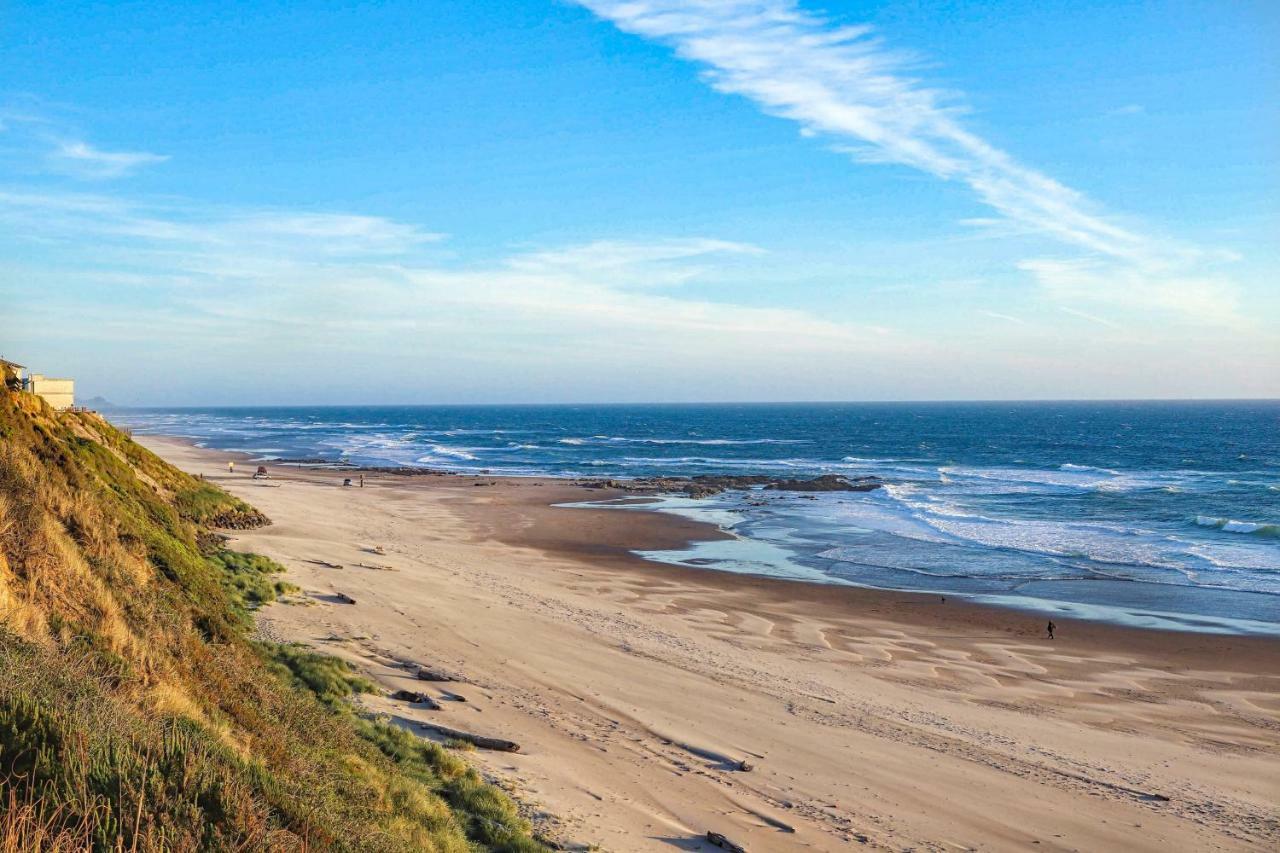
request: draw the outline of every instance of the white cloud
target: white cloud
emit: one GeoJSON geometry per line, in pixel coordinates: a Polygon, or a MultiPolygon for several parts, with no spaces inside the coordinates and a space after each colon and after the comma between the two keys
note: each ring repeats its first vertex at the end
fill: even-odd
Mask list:
{"type": "Polygon", "coordinates": [[[1122,116],[1139,115],[1145,113],[1145,109],[1142,105],[1136,104],[1128,104],[1110,110],[1106,113],[1109,116],[1117,117],[1122,116]]]}
{"type": "Polygon", "coordinates": [[[787,0],[578,0],[581,4],[626,31],[672,44],[681,56],[704,65],[708,81],[718,90],[748,97],[769,113],[797,121],[808,131],[857,140],[861,146],[851,151],[860,160],[908,165],[943,179],[964,181],[986,203],[1007,217],[1093,251],[1124,258],[1143,257],[1154,249],[1149,240],[1100,216],[1079,193],[1026,166],[962,127],[955,98],[908,77],[906,58],[885,48],[869,26],[840,26],[787,0]]]}
{"type": "Polygon", "coordinates": [[[566,248],[530,252],[513,257],[506,263],[510,270],[578,279],[607,275],[614,285],[656,286],[681,284],[706,272],[699,262],[715,258],[718,266],[735,256],[753,256],[763,254],[764,249],[744,243],[706,238],[659,238],[630,241],[603,240],[566,248]]]}
{"type": "MultiPolygon", "coordinates": [[[[419,347],[450,340],[466,351],[487,348],[523,358],[533,349],[571,354],[591,352],[596,359],[635,359],[647,351],[731,363],[822,354],[852,356],[892,351],[909,344],[888,330],[824,319],[800,310],[740,305],[654,292],[645,285],[678,283],[693,279],[724,258],[756,256],[763,250],[743,243],[699,237],[599,241],[556,249],[526,250],[479,265],[451,265],[410,252],[440,236],[394,220],[355,215],[222,210],[191,206],[130,203],[102,196],[0,192],[0,220],[27,236],[66,241],[77,252],[92,258],[94,271],[67,270],[55,277],[156,294],[132,297],[135,302],[161,304],[167,326],[174,311],[217,324],[232,321],[246,329],[270,328],[275,337],[312,345],[335,333],[360,334],[365,343],[415,331],[432,337],[404,338],[404,347],[419,347]]],[[[139,329],[154,326],[154,308],[137,311],[139,329]]],[[[129,321],[121,316],[112,331],[129,321]]]]}
{"type": "MultiPolygon", "coordinates": [[[[886,47],[869,26],[845,25],[801,8],[794,0],[575,0],[624,31],[673,46],[679,56],[703,66],[706,80],[717,90],[747,97],[767,113],[798,122],[804,135],[823,135],[843,140],[834,147],[860,161],[908,166],[946,181],[960,181],[1001,217],[972,219],[989,235],[1004,221],[1006,235],[1043,234],[1112,265],[1114,276],[1072,276],[1078,290],[1094,283],[1106,294],[1119,287],[1132,288],[1124,301],[1131,306],[1173,311],[1197,319],[1208,301],[1216,306],[1209,316],[1221,323],[1229,300],[1210,296],[1219,287],[1185,271],[1197,263],[1222,259],[1221,255],[1153,236],[1119,223],[1080,193],[1019,161],[964,127],[958,97],[927,86],[911,76],[909,58],[886,47]]],[[[1061,283],[1061,275],[1044,275],[1040,269],[1038,280],[1061,283]]],[[[1141,111],[1136,104],[1119,109],[1123,115],[1141,111]]]]}
{"type": "Polygon", "coordinates": [[[342,256],[398,256],[443,239],[445,235],[381,217],[341,213],[212,208],[180,203],[143,203],[95,194],[12,191],[0,190],[0,219],[32,235],[79,242],[89,235],[156,250],[178,248],[188,252],[226,250],[220,257],[230,263],[247,256],[272,257],[322,258],[342,256]]]}
{"type": "Polygon", "coordinates": [[[170,157],[147,152],[111,151],[102,150],[82,141],[63,141],[49,155],[50,163],[55,170],[90,179],[107,179],[125,176],[144,166],[165,162],[170,157]]]}
{"type": "Polygon", "coordinates": [[[1059,311],[1066,314],[1092,322],[1096,324],[1111,328],[1120,329],[1119,324],[1101,317],[1082,311],[1064,306],[1060,306],[1059,311]]]}
{"type": "MultiPolygon", "coordinates": [[[[467,264],[446,253],[415,251],[429,232],[395,220],[307,212],[243,210],[126,201],[105,196],[0,192],[0,242],[37,239],[57,245],[28,261],[26,251],[0,258],[0,338],[17,351],[65,353],[65,368],[97,391],[126,402],[234,403],[491,401],[1003,398],[1057,396],[1275,395],[1274,379],[1255,367],[1277,358],[1277,339],[1261,330],[1169,328],[1169,334],[1117,335],[1104,350],[1082,350],[1079,331],[1018,325],[1017,315],[986,311],[1008,328],[933,330],[916,336],[832,313],[707,300],[693,290],[644,288],[655,268],[685,281],[710,268],[723,283],[725,263],[751,265],[760,250],[737,242],[696,237],[598,241],[560,248],[531,249],[467,264]],[[326,254],[320,247],[337,233],[365,250],[326,254]],[[386,255],[387,234],[401,253],[386,255]],[[1035,329],[1036,345],[1028,347],[1025,331],[1035,329]],[[228,358],[247,371],[227,371],[228,358]]],[[[1092,295],[1104,270],[1044,261],[1034,270],[1062,299],[1085,305],[1078,288],[1092,295]]]]}
{"type": "Polygon", "coordinates": [[[1205,325],[1242,326],[1248,324],[1239,314],[1237,288],[1228,280],[1206,276],[1189,276],[1176,273],[1155,273],[1139,268],[1093,260],[1038,259],[1021,262],[1019,267],[1032,275],[1052,298],[1065,302],[1088,302],[1139,313],[1154,309],[1179,315],[1189,321],[1205,325]]]}
{"type": "Polygon", "coordinates": [[[992,318],[1020,325],[1026,325],[1026,321],[1018,317],[1004,313],[986,310],[979,310],[979,313],[992,318]]]}

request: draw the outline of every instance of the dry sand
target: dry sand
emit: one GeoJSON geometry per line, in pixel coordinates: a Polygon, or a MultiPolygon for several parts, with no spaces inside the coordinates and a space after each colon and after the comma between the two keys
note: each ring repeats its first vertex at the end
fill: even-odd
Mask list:
{"type": "Polygon", "coordinates": [[[655,565],[627,555],[627,548],[676,545],[714,530],[655,513],[553,508],[552,502],[603,496],[555,481],[372,474],[366,488],[341,488],[342,473],[277,469],[268,483],[225,472],[228,456],[153,437],[143,442],[185,470],[202,474],[262,509],[275,524],[236,535],[231,547],[273,556],[304,591],[295,605],[274,604],[259,615],[266,636],[308,643],[358,663],[387,689],[449,687],[466,698],[432,713],[373,696],[365,704],[409,724],[420,719],[520,742],[520,754],[474,752],[475,760],[543,814],[541,826],[572,849],[594,844],[606,850],[699,850],[707,830],[719,831],[750,850],[1160,850],[1278,849],[1280,837],[1280,642],[1136,630],[1060,620],[1058,641],[1044,640],[1039,617],[924,596],[835,588],[655,565]],[[466,676],[463,685],[431,685],[413,679],[402,661],[441,667],[466,676]]]}

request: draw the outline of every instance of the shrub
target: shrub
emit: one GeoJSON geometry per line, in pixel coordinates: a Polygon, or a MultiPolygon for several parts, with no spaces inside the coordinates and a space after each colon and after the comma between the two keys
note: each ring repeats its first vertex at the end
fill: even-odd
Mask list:
{"type": "Polygon", "coordinates": [[[307,689],[328,706],[337,708],[339,702],[354,694],[371,692],[376,688],[371,682],[355,673],[354,667],[342,659],[313,652],[303,644],[282,644],[258,642],[254,644],[266,660],[272,663],[276,672],[297,686],[307,689]]]}
{"type": "Polygon", "coordinates": [[[221,574],[222,583],[235,609],[242,615],[266,603],[275,601],[279,596],[297,588],[285,582],[273,579],[272,575],[285,572],[284,567],[269,558],[259,555],[222,550],[206,558],[221,574]]]}

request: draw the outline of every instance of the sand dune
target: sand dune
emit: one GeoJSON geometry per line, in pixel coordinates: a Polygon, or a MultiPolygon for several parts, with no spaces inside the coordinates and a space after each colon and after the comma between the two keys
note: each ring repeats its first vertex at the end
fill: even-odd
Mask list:
{"type": "Polygon", "coordinates": [[[570,844],[616,850],[702,850],[701,835],[715,829],[754,851],[868,849],[989,850],[1273,850],[1280,842],[1280,648],[1276,641],[1140,631],[1062,622],[1057,642],[1042,639],[1039,618],[928,597],[822,587],[652,565],[626,555],[626,548],[681,543],[700,531],[693,523],[649,514],[551,508],[552,501],[582,499],[583,491],[563,484],[509,479],[478,489],[469,478],[374,475],[365,489],[343,489],[334,473],[293,471],[264,484],[225,473],[225,458],[166,439],[145,443],[184,469],[202,473],[264,510],[276,523],[235,537],[232,547],[264,553],[285,564],[304,592],[295,603],[261,611],[262,631],[271,637],[303,641],[361,664],[381,686],[465,696],[433,712],[375,695],[366,704],[411,727],[421,720],[520,742],[519,754],[476,752],[477,759],[541,812],[548,831],[570,844]],[[465,676],[465,683],[433,685],[414,679],[412,665],[439,667],[465,676]]]}

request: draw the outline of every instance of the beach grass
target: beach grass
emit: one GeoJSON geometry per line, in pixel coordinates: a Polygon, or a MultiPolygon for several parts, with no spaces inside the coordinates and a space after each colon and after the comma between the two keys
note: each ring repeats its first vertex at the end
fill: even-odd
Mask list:
{"type": "Polygon", "coordinates": [[[429,851],[542,850],[509,798],[445,748],[353,712],[348,698],[372,687],[343,662],[297,647],[256,642],[250,637],[254,609],[290,591],[278,578],[280,567],[265,558],[220,550],[209,525],[249,526],[266,522],[254,508],[166,464],[92,413],[55,413],[36,397],[0,388],[0,752],[0,850],[424,850],[429,851]]]}

